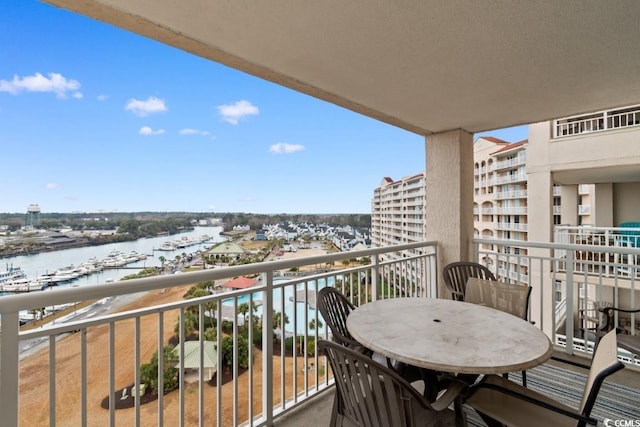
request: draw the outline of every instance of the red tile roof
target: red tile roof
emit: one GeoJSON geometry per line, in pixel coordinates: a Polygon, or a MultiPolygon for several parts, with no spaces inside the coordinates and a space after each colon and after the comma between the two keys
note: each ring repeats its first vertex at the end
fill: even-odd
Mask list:
{"type": "Polygon", "coordinates": [[[496,143],[499,144],[508,144],[508,142],[495,137],[487,136],[482,136],[478,138],[480,139],[481,138],[490,142],[496,143]]]}
{"type": "Polygon", "coordinates": [[[220,286],[236,289],[244,289],[255,285],[259,282],[255,279],[251,279],[241,276],[237,278],[223,284],[220,286]]]}
{"type": "Polygon", "coordinates": [[[517,148],[526,144],[527,142],[528,144],[528,139],[527,139],[511,144],[508,145],[504,147],[491,154],[495,154],[500,152],[507,151],[512,149],[517,148]]]}

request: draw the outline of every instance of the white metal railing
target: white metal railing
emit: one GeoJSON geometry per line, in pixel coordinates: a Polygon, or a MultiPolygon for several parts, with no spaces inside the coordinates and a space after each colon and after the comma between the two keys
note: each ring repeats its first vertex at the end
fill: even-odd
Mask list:
{"type": "MultiPolygon", "coordinates": [[[[627,308],[640,308],[638,282],[640,278],[640,251],[639,247],[577,244],[569,243],[550,243],[474,238],[475,250],[479,261],[493,270],[499,280],[514,283],[525,283],[532,286],[531,307],[531,317],[541,329],[547,333],[555,344],[560,345],[568,353],[580,352],[589,353],[594,338],[595,328],[602,324],[598,307],[612,305],[627,308]],[[560,290],[562,297],[559,303],[557,294],[560,290]],[[516,254],[512,247],[520,249],[516,254]],[[592,254],[588,258],[583,254],[592,254]]],[[[616,315],[615,326],[630,334],[640,334],[640,315],[634,316],[616,315]]],[[[621,360],[640,366],[640,360],[621,351],[621,360]]]]}
{"type": "Polygon", "coordinates": [[[527,190],[512,190],[510,191],[504,191],[495,193],[495,199],[499,199],[520,198],[526,198],[527,196],[527,190]]]}
{"type": "MultiPolygon", "coordinates": [[[[525,165],[526,163],[526,155],[524,154],[511,159],[498,161],[495,168],[496,170],[500,169],[511,168],[516,166],[525,165]]],[[[527,152],[522,152],[525,153],[527,152]]]]}
{"type": "Polygon", "coordinates": [[[560,138],[593,132],[597,132],[630,127],[640,125],[640,106],[632,106],[622,109],[610,110],[586,114],[559,119],[553,121],[553,138],[560,138]]]}
{"type": "Polygon", "coordinates": [[[43,424],[104,425],[139,425],[151,422],[155,425],[271,425],[275,419],[331,385],[324,360],[315,351],[315,340],[328,337],[328,332],[314,308],[316,291],[323,286],[338,286],[357,306],[372,300],[402,296],[436,297],[436,242],[421,242],[389,247],[212,269],[104,284],[0,297],[0,409],[2,426],[15,426],[38,420],[43,424]],[[207,291],[200,297],[98,316],[92,308],[135,293],[161,293],[181,286],[201,284],[207,291]],[[178,362],[158,356],[157,397],[153,403],[140,404],[140,386],[130,389],[136,397],[131,410],[116,410],[122,387],[141,383],[143,365],[149,361],[153,352],[163,355],[171,335],[180,343],[175,348],[178,362]],[[36,329],[20,330],[19,315],[21,311],[52,306],[69,307],[80,301],[96,301],[89,308],[36,329]],[[176,364],[176,372],[184,373],[185,341],[195,332],[200,361],[194,372],[196,385],[187,386],[178,376],[178,390],[165,394],[170,385],[161,373],[176,364]],[[40,386],[39,412],[30,405],[28,413],[19,410],[29,403],[21,397],[29,377],[29,361],[36,357],[48,358],[48,374],[31,380],[40,386]],[[205,375],[204,338],[211,324],[215,324],[216,367],[221,370],[225,361],[234,361],[226,368],[233,378],[229,384],[223,384],[220,370],[212,384],[205,375]],[[257,276],[260,284],[247,289],[220,293],[213,284],[226,282],[236,276],[257,276]],[[58,405],[72,406],[75,419],[58,421],[55,414],[58,405]],[[107,359],[103,372],[89,372],[89,361],[98,355],[107,359]],[[106,410],[89,398],[97,394],[108,397],[106,410]],[[36,345],[37,354],[23,356],[20,350],[25,344],[36,345]],[[130,340],[126,352],[116,345],[116,339],[125,336],[130,340]],[[58,370],[71,362],[75,373],[62,377],[58,370]],[[246,350],[258,342],[261,352],[246,350]],[[169,329],[175,320],[177,335],[169,329]],[[370,259],[369,263],[359,263],[356,259],[370,259]]]}

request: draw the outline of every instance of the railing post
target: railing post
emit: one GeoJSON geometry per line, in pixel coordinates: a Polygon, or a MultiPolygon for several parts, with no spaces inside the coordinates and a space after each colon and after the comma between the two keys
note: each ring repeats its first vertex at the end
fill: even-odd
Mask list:
{"type": "MultiPolygon", "coordinates": [[[[262,345],[263,349],[262,362],[262,381],[263,385],[262,390],[262,412],[266,426],[273,426],[273,327],[273,270],[268,270],[263,276],[263,281],[266,285],[265,292],[265,297],[263,303],[263,310],[262,345]]],[[[282,338],[284,341],[284,327],[282,327],[282,338]]]]}
{"type": "Polygon", "coordinates": [[[574,319],[576,315],[574,304],[574,294],[575,290],[573,285],[574,269],[574,251],[566,251],[566,317],[565,329],[566,339],[566,343],[565,352],[568,354],[573,354],[574,326],[574,319]]]}
{"type": "Polygon", "coordinates": [[[376,253],[372,258],[372,270],[371,274],[372,298],[373,302],[378,300],[378,278],[379,270],[378,272],[379,261],[379,257],[376,253]]]}
{"type": "Polygon", "coordinates": [[[19,385],[18,381],[19,377],[19,341],[18,337],[19,329],[19,317],[17,312],[0,314],[0,420],[0,425],[4,427],[18,426],[19,392],[19,385]]]}

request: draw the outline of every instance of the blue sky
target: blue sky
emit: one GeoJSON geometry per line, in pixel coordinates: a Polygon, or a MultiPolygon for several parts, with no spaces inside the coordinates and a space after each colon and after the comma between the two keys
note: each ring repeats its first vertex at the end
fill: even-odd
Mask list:
{"type": "MultiPolygon", "coordinates": [[[[100,22],[32,0],[2,0],[0,8],[0,212],[25,212],[28,204],[39,204],[43,212],[164,211],[274,213],[369,213],[372,193],[386,175],[396,180],[425,170],[424,138],[405,131],[100,22]]],[[[527,138],[527,126],[485,133],[513,143],[527,138]]]]}

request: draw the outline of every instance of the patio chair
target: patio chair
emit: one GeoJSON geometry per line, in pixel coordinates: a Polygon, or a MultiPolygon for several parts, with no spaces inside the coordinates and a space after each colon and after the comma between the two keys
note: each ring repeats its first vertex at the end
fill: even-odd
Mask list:
{"type": "Polygon", "coordinates": [[[334,287],[327,286],[318,291],[317,297],[317,307],[324,320],[330,329],[332,336],[332,340],[369,356],[373,355],[373,352],[358,342],[349,332],[347,328],[347,318],[351,311],[355,310],[355,306],[349,301],[347,297],[334,287]]]}
{"type": "Polygon", "coordinates": [[[471,277],[473,277],[490,280],[496,280],[494,274],[484,265],[474,262],[454,262],[445,266],[443,270],[443,276],[445,285],[447,289],[451,294],[451,299],[459,301],[464,301],[467,280],[471,277]]]}
{"type": "MultiPolygon", "coordinates": [[[[529,304],[530,296],[532,288],[527,285],[520,285],[503,283],[495,280],[487,280],[470,277],[467,282],[465,297],[465,302],[487,306],[513,315],[524,320],[528,320],[529,304]]],[[[522,385],[526,387],[527,383],[526,378],[526,371],[522,371],[522,385]]],[[[506,379],[508,374],[503,374],[506,379]]]]}
{"type": "Polygon", "coordinates": [[[362,427],[377,426],[450,426],[455,424],[456,419],[463,419],[461,393],[468,385],[461,382],[452,382],[444,393],[434,402],[430,403],[394,370],[369,358],[358,352],[334,342],[319,339],[318,347],[326,356],[333,372],[336,388],[336,393],[330,426],[341,426],[345,418],[351,423],[362,427]],[[457,401],[455,412],[447,408],[457,401]]]}
{"type": "Polygon", "coordinates": [[[382,363],[387,363],[387,366],[397,371],[407,382],[421,381],[425,381],[425,392],[437,379],[431,373],[403,363],[389,359],[381,355],[375,353],[357,341],[349,332],[347,328],[347,318],[349,314],[355,307],[344,294],[334,287],[327,286],[318,291],[317,300],[317,308],[331,331],[333,341],[343,345],[368,356],[382,363]]]}
{"type": "Polygon", "coordinates": [[[616,331],[611,331],[602,338],[593,356],[591,365],[580,404],[577,409],[561,403],[545,395],[522,386],[496,375],[487,376],[481,383],[471,387],[465,403],[476,411],[486,421],[489,426],[497,425],[520,426],[583,426],[587,424],[597,425],[597,420],[590,415],[603,381],[610,375],[625,367],[617,358],[617,348],[616,331]]]}
{"type": "MultiPolygon", "coordinates": [[[[628,313],[628,314],[635,313],[640,313],[640,309],[623,309],[618,307],[608,306],[599,308],[599,311],[603,312],[606,322],[604,326],[598,332],[598,339],[604,334],[616,328],[615,327],[615,312],[628,313]]],[[[627,333],[622,333],[623,331],[619,327],[618,330],[619,333],[617,338],[618,346],[636,355],[640,356],[640,335],[631,335],[627,333]]]]}

